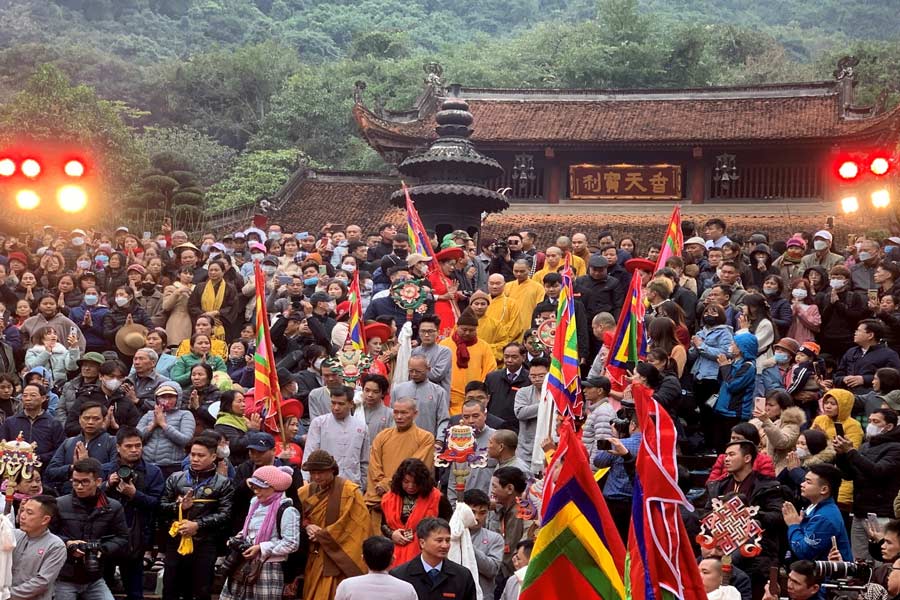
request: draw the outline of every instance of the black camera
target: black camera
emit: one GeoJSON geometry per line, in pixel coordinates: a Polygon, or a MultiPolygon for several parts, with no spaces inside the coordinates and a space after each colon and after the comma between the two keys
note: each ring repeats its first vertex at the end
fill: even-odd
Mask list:
{"type": "Polygon", "coordinates": [[[849,562],[827,561],[815,561],[815,572],[817,577],[832,579],[855,579],[867,581],[871,578],[873,564],[866,561],[849,562]]]}
{"type": "Polygon", "coordinates": [[[134,469],[125,465],[123,465],[118,468],[116,472],[121,482],[133,484],[136,477],[136,473],[134,469]]]}
{"type": "Polygon", "coordinates": [[[610,426],[616,431],[618,439],[623,439],[630,436],[630,426],[631,420],[628,418],[615,418],[609,420],[610,426]]]}
{"type": "Polygon", "coordinates": [[[245,559],[243,553],[253,545],[251,541],[240,535],[236,535],[227,539],[226,545],[229,551],[222,563],[216,568],[216,573],[228,577],[232,574],[235,570],[245,559]]]}
{"type": "Polygon", "coordinates": [[[90,541],[88,542],[82,542],[72,545],[71,548],[74,551],[80,551],[84,554],[83,561],[86,574],[90,577],[95,577],[100,575],[102,570],[99,559],[99,555],[102,549],[99,541],[90,541]]]}
{"type": "Polygon", "coordinates": [[[508,251],[508,245],[506,241],[500,240],[491,245],[491,251],[496,255],[505,255],[508,251]]]}

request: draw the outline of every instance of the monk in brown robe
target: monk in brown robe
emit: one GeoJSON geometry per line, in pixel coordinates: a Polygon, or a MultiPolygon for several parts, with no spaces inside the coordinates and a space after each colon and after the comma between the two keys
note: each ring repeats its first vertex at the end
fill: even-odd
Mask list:
{"type": "Polygon", "coordinates": [[[337,476],[339,468],[334,458],[325,450],[315,450],[308,456],[302,468],[310,473],[310,485],[301,488],[298,492],[302,515],[302,524],[310,541],[310,552],[305,571],[303,600],[333,600],[338,584],[344,579],[365,574],[367,570],[362,558],[362,545],[369,532],[369,516],[358,485],[350,481],[337,476]]]}

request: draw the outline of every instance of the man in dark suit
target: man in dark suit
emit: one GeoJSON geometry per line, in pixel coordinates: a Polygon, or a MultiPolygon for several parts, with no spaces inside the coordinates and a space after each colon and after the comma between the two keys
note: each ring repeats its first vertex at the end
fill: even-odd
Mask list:
{"type": "Polygon", "coordinates": [[[416,531],[421,553],[410,561],[392,570],[391,575],[409,583],[414,587],[419,600],[475,600],[477,596],[475,582],[470,571],[458,564],[447,559],[450,546],[450,525],[446,520],[438,518],[425,518],[419,524],[416,531]]]}
{"type": "Polygon", "coordinates": [[[489,413],[503,419],[504,423],[503,428],[518,432],[518,421],[513,410],[516,392],[522,387],[530,385],[528,377],[528,368],[524,365],[526,350],[521,344],[514,342],[506,345],[503,352],[504,367],[488,374],[485,381],[490,397],[488,408],[489,413]]]}

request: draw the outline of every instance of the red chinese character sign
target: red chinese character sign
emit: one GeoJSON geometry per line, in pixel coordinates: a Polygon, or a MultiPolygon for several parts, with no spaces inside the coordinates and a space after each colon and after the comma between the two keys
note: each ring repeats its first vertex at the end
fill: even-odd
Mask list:
{"type": "Polygon", "coordinates": [[[569,197],[578,200],[633,200],[638,199],[661,200],[676,200],[682,198],[682,174],[680,165],[659,164],[651,165],[635,165],[627,164],[605,165],[580,164],[569,166],[569,197]]]}

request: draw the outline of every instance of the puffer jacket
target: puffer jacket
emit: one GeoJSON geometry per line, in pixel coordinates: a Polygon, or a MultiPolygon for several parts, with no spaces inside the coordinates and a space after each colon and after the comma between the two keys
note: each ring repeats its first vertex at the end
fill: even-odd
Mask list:
{"type": "Polygon", "coordinates": [[[88,385],[99,385],[99,379],[90,384],[86,383],[80,374],[64,384],[61,391],[59,404],[53,416],[63,425],[66,423],[68,414],[76,410],[76,399],[81,395],[81,389],[88,385]]]}
{"type": "Polygon", "coordinates": [[[164,531],[168,529],[172,522],[178,519],[178,498],[182,496],[189,490],[193,490],[194,504],[182,513],[183,518],[198,523],[198,532],[193,538],[195,542],[217,541],[231,534],[229,527],[235,491],[230,479],[218,474],[214,468],[198,474],[192,470],[182,471],[173,474],[166,480],[165,489],[160,502],[161,519],[164,531]]]}
{"type": "Polygon", "coordinates": [[[800,407],[789,407],[783,411],[781,417],[775,421],[768,420],[762,421],[762,427],[767,439],[767,454],[772,457],[775,464],[776,475],[787,466],[787,455],[795,449],[797,440],[800,434],[800,427],[806,422],[806,414],[800,407]]]}
{"type": "MultiPolygon", "coordinates": [[[[196,365],[201,363],[203,357],[191,352],[191,353],[179,356],[170,371],[170,377],[184,388],[191,385],[190,373],[192,368],[196,365]]],[[[211,353],[207,355],[206,360],[213,371],[218,371],[227,372],[227,367],[223,359],[211,353]]]]}
{"type": "Polygon", "coordinates": [[[124,307],[113,306],[103,318],[103,329],[104,335],[109,342],[114,342],[116,335],[121,328],[126,324],[127,318],[130,315],[134,324],[143,325],[149,329],[153,329],[155,326],[147,314],[142,308],[132,301],[124,307]]]}
{"type": "Polygon", "coordinates": [[[703,342],[699,347],[691,346],[690,356],[695,359],[691,371],[694,379],[703,380],[717,380],[719,372],[719,366],[715,358],[720,354],[727,353],[733,340],[733,333],[730,326],[724,324],[709,328],[705,327],[696,333],[703,342]]]}
{"type": "Polygon", "coordinates": [[[722,365],[719,369],[719,376],[721,383],[718,398],[714,406],[714,413],[727,417],[736,417],[743,421],[749,420],[752,415],[756,377],[756,358],[758,351],[757,338],[752,333],[738,333],[734,338],[734,342],[739,348],[741,356],[731,364],[722,365]]]}
{"type": "MultiPolygon", "coordinates": [[[[51,526],[51,531],[64,542],[71,540],[98,541],[101,545],[102,551],[99,557],[101,565],[110,559],[124,555],[127,551],[129,534],[122,505],[117,501],[101,494],[89,499],[78,498],[73,495],[66,495],[59,498],[57,504],[59,514],[51,526]]],[[[89,577],[84,565],[84,561],[70,553],[59,575],[59,580],[80,584],[92,583],[102,578],[103,568],[94,577],[89,577]]]]}
{"type": "Polygon", "coordinates": [[[608,439],[613,436],[612,426],[610,424],[610,420],[616,418],[616,412],[608,400],[602,400],[595,404],[591,409],[582,429],[582,440],[588,451],[588,455],[592,456],[596,450],[596,442],[599,440],[608,439]]]}
{"type": "MultiPolygon", "coordinates": [[[[855,399],[852,393],[848,390],[834,389],[827,392],[823,397],[822,402],[830,396],[836,400],[838,405],[838,418],[834,420],[824,414],[816,417],[813,422],[812,427],[823,431],[830,442],[836,436],[835,422],[841,423],[844,430],[844,437],[852,442],[854,448],[859,448],[863,441],[864,433],[860,424],[851,415],[855,399]]],[[[849,506],[853,500],[853,482],[845,478],[840,488],[837,499],[838,505],[849,506]]]]}
{"type": "Polygon", "coordinates": [[[859,518],[864,518],[871,511],[881,517],[894,518],[894,501],[900,491],[900,478],[895,477],[900,465],[900,428],[895,427],[891,430],[873,437],[858,449],[852,449],[844,454],[838,454],[835,463],[845,477],[854,481],[853,514],[859,518]]]}
{"type": "Polygon", "coordinates": [[[147,462],[166,467],[180,465],[185,455],[185,447],[194,434],[196,424],[194,416],[190,411],[182,409],[176,409],[165,414],[167,425],[164,429],[157,427],[148,432],[150,425],[154,420],[154,411],[146,412],[141,418],[137,426],[143,437],[143,457],[147,462]]]}
{"type": "Polygon", "coordinates": [[[70,348],[61,343],[57,343],[50,352],[45,345],[34,345],[26,351],[25,364],[28,369],[40,366],[50,369],[53,374],[53,379],[59,386],[67,381],[67,373],[78,368],[76,362],[80,357],[81,352],[78,346],[70,348]]]}

